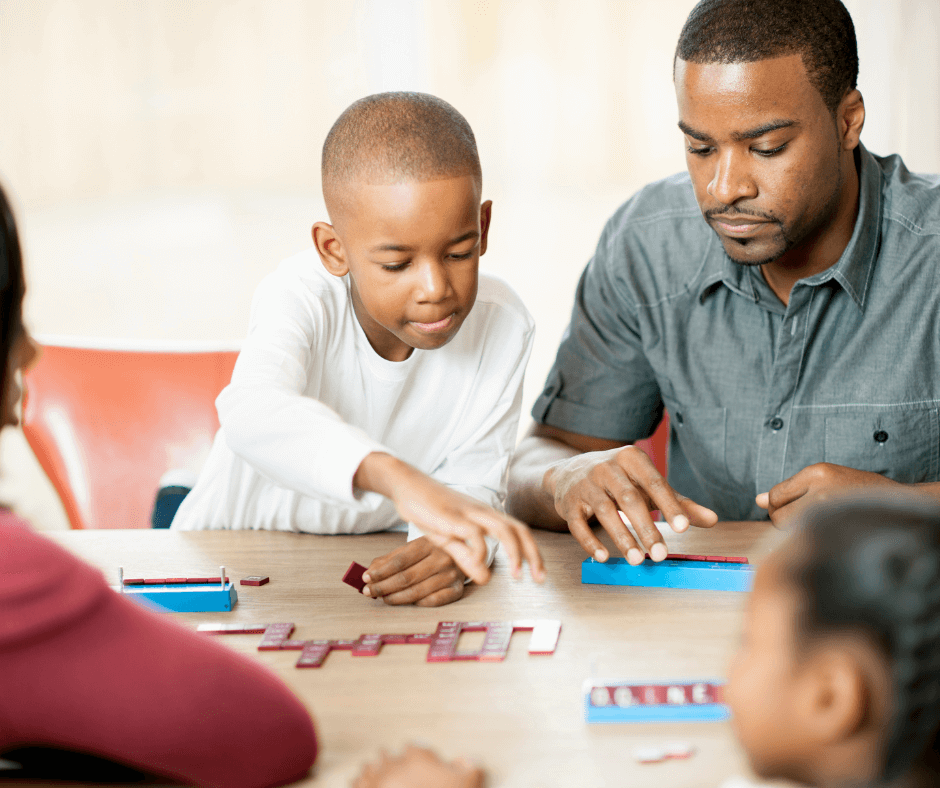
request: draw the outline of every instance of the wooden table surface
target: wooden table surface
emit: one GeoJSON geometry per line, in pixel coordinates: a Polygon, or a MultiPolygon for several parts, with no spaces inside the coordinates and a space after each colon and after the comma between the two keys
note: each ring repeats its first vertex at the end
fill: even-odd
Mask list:
{"type": "MultiPolygon", "coordinates": [[[[339,581],[351,560],[364,564],[402,543],[404,535],[322,536],[264,532],[63,531],[50,536],[105,571],[114,584],[119,564],[129,577],[206,576],[224,564],[232,580],[251,575],[270,575],[271,583],[261,587],[238,586],[239,601],[233,613],[175,614],[186,627],[212,621],[256,623],[295,622],[294,638],[354,638],[367,632],[398,633],[433,632],[439,621],[558,619],[563,623],[559,644],[553,656],[528,656],[528,632],[514,635],[507,659],[501,663],[425,663],[426,645],[389,645],[375,658],[354,658],[347,652],[331,652],[321,669],[296,670],[297,651],[257,652],[260,635],[225,635],[220,641],[275,670],[305,702],[315,718],[322,752],[306,786],[346,786],[365,762],[384,748],[395,751],[411,740],[427,744],[448,758],[464,754],[486,766],[491,786],[511,788],[561,786],[717,786],[730,775],[751,775],[726,723],[587,725],[583,719],[582,684],[588,677],[663,680],[723,676],[737,640],[745,597],[744,593],[638,589],[580,584],[581,549],[568,534],[536,533],[549,576],[541,587],[528,578],[513,581],[500,554],[489,585],[469,588],[463,600],[442,608],[391,607],[360,595],[339,581]],[[677,740],[693,742],[698,751],[691,760],[640,766],[630,757],[634,748],[677,740]]],[[[780,538],[767,523],[726,523],[709,531],[694,529],[683,535],[665,533],[671,552],[744,555],[757,563],[780,538]]],[[[478,646],[483,634],[467,633],[459,648],[478,646]]]]}

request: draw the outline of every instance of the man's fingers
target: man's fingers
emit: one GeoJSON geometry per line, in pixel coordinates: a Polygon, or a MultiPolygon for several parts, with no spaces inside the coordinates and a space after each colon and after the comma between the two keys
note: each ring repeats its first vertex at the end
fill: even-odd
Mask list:
{"type": "Polygon", "coordinates": [[[591,502],[596,518],[605,531],[609,534],[617,548],[631,564],[640,564],[645,556],[634,536],[621,518],[618,506],[606,493],[602,499],[596,502],[591,502]]]}
{"type": "Polygon", "coordinates": [[[382,597],[401,591],[417,584],[431,577],[452,564],[449,559],[439,554],[432,553],[413,565],[380,581],[373,580],[368,583],[364,592],[368,589],[367,596],[382,597]]]}
{"type": "MultiPolygon", "coordinates": [[[[679,501],[690,525],[702,528],[711,528],[717,523],[719,518],[716,512],[682,495],[678,495],[679,501]]],[[[675,525],[672,526],[676,530],[675,525]]]]}
{"type": "Polygon", "coordinates": [[[379,582],[403,571],[425,559],[431,553],[432,547],[428,540],[419,538],[383,556],[378,557],[372,561],[364,574],[363,579],[368,583],[379,582]]]}
{"type": "Polygon", "coordinates": [[[570,532],[586,552],[597,561],[606,562],[609,557],[609,552],[597,538],[588,524],[587,515],[583,514],[569,515],[568,526],[570,532]]]}

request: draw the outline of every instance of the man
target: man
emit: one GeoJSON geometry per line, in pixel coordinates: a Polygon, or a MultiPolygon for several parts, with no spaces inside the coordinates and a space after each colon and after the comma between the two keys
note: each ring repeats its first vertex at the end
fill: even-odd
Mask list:
{"type": "Polygon", "coordinates": [[[580,281],[569,327],[543,391],[532,409],[537,424],[520,446],[510,476],[510,511],[539,527],[570,530],[587,552],[604,561],[609,555],[589,527],[595,517],[631,563],[664,558],[667,550],[648,512],[657,508],[676,531],[729,519],[771,518],[778,525],[814,500],[847,488],[917,484],[940,498],[940,289],[936,280],[940,245],[940,181],[911,175],[898,157],[876,158],[859,143],[866,110],[856,84],[858,59],[852,19],[839,0],[702,0],[691,13],[681,34],[673,67],[680,125],[687,147],[688,173],[648,185],[613,215],[580,281]],[[669,482],[662,478],[642,451],[627,445],[652,433],[666,409],[671,424],[669,482]]]}

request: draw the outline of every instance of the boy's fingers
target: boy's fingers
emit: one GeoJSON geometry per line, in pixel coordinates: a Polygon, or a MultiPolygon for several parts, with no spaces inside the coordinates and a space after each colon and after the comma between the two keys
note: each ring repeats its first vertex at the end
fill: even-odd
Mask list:
{"type": "Polygon", "coordinates": [[[451,539],[439,545],[444,551],[448,553],[460,569],[474,582],[480,585],[484,585],[490,580],[491,572],[485,561],[486,554],[484,545],[484,551],[482,555],[474,552],[462,541],[451,539]]]}
{"type": "Polygon", "coordinates": [[[454,567],[452,559],[441,551],[430,553],[421,560],[411,566],[380,581],[374,581],[368,582],[369,596],[381,597],[398,592],[415,585],[441,572],[454,567]]]}
{"type": "Polygon", "coordinates": [[[431,546],[426,540],[416,539],[391,552],[372,561],[364,574],[363,578],[368,583],[381,581],[403,571],[424,559],[431,552],[431,546]]]}
{"type": "Polygon", "coordinates": [[[544,562],[535,540],[534,536],[528,527],[521,523],[518,533],[524,556],[529,565],[531,575],[536,582],[540,583],[544,581],[546,573],[544,562]]]}
{"type": "MultiPolygon", "coordinates": [[[[437,594],[448,601],[455,601],[463,595],[464,585],[464,575],[455,569],[435,574],[421,582],[391,594],[382,597],[382,601],[389,605],[419,604],[428,597],[437,594]]],[[[442,601],[437,604],[447,603],[442,601]]]]}

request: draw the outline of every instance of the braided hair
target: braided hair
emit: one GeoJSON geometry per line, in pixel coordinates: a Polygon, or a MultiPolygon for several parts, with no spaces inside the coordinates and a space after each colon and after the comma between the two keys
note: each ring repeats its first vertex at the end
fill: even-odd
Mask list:
{"type": "Polygon", "coordinates": [[[12,211],[8,199],[0,186],[0,392],[5,392],[9,381],[5,380],[13,347],[22,327],[22,303],[25,291],[20,244],[12,211]]]}
{"type": "Polygon", "coordinates": [[[856,632],[870,637],[882,651],[890,664],[893,678],[893,707],[881,778],[887,782],[926,762],[935,765],[940,723],[940,507],[925,497],[904,496],[855,498],[817,508],[808,513],[803,524],[805,547],[790,563],[790,576],[801,597],[801,640],[810,640],[840,632],[856,632]]]}

